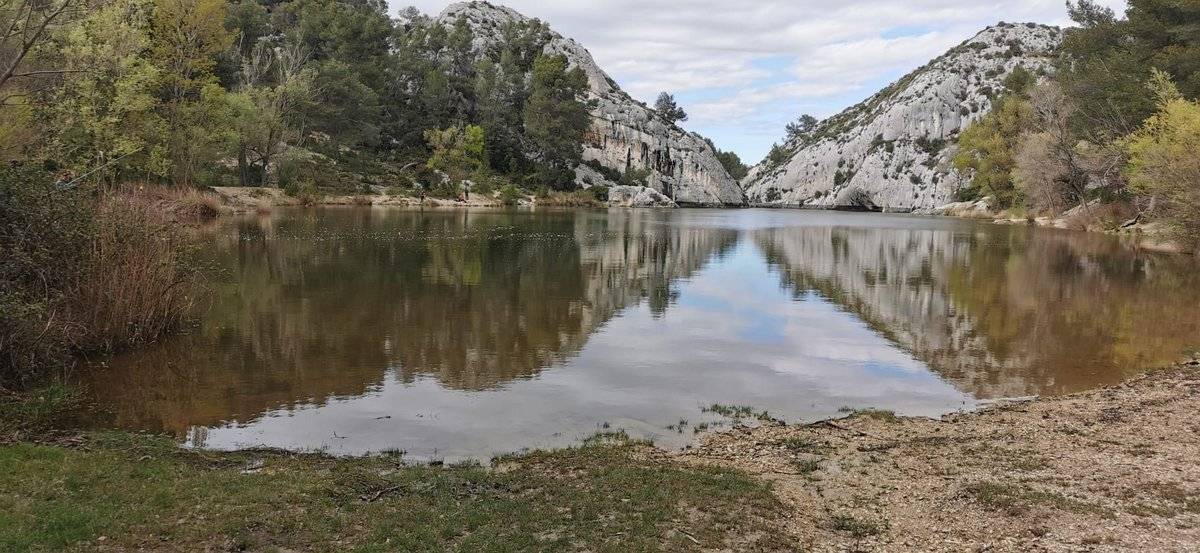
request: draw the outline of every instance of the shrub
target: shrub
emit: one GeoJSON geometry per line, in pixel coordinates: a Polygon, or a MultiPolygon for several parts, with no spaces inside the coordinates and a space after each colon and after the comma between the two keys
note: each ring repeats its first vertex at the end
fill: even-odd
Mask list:
{"type": "Polygon", "coordinates": [[[1155,72],[1155,80],[1161,100],[1159,111],[1145,122],[1142,128],[1128,139],[1129,164],[1128,177],[1136,192],[1159,200],[1159,213],[1175,237],[1187,247],[1200,250],[1200,155],[1200,103],[1183,98],[1165,74],[1155,72]]]}
{"type": "Polygon", "coordinates": [[[152,341],[170,332],[187,317],[203,287],[194,257],[195,245],[191,238],[179,230],[169,210],[163,210],[154,198],[135,193],[124,192],[108,195],[97,206],[88,259],[78,281],[68,292],[72,327],[69,337],[75,349],[83,351],[109,351],[152,341]]]}
{"type": "Polygon", "coordinates": [[[622,175],[619,181],[619,185],[630,186],[648,187],[651,173],[648,169],[632,169],[622,175]]]}
{"type": "MultiPolygon", "coordinates": [[[[566,192],[550,191],[546,196],[539,196],[538,203],[540,205],[567,207],[599,207],[601,202],[591,190],[580,190],[566,192]]],[[[607,199],[607,194],[605,194],[605,202],[607,199]]]]}
{"type": "MultiPolygon", "coordinates": [[[[224,210],[221,200],[213,193],[199,190],[189,186],[171,186],[139,184],[123,186],[118,192],[122,196],[135,197],[141,202],[145,203],[147,208],[155,211],[157,216],[180,222],[195,222],[213,219],[219,216],[224,210]]],[[[260,197],[261,192],[256,191],[260,197]]]]}
{"type": "Polygon", "coordinates": [[[926,136],[920,136],[915,141],[916,146],[930,156],[936,156],[944,149],[947,143],[945,139],[941,138],[930,138],[926,136]]]}
{"type": "Polygon", "coordinates": [[[321,196],[314,183],[310,180],[302,181],[290,181],[283,189],[284,193],[297,199],[303,205],[310,206],[316,203],[320,200],[321,196]]]}
{"type": "Polygon", "coordinates": [[[119,348],[157,338],[180,323],[202,290],[200,272],[192,261],[190,241],[178,223],[184,215],[208,211],[208,199],[185,191],[164,191],[158,188],[130,187],[103,194],[85,186],[59,191],[51,175],[37,168],[20,166],[0,168],[0,269],[0,385],[24,386],[53,377],[71,368],[75,353],[119,348]]]}
{"type": "Polygon", "coordinates": [[[500,199],[502,204],[506,206],[513,206],[517,205],[519,200],[522,196],[521,192],[512,184],[507,184],[500,189],[500,199]]]}
{"type": "Polygon", "coordinates": [[[84,189],[58,190],[53,186],[53,176],[39,168],[23,166],[0,166],[0,253],[0,337],[0,383],[22,383],[50,369],[63,369],[71,363],[70,351],[66,339],[65,293],[76,279],[87,257],[91,228],[93,202],[90,193],[84,189]]]}

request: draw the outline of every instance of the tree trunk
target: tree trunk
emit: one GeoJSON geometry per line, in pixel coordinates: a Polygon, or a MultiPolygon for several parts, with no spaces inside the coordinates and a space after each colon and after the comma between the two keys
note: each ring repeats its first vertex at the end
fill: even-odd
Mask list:
{"type": "Polygon", "coordinates": [[[245,187],[249,186],[249,177],[248,172],[249,172],[246,147],[244,144],[239,144],[239,150],[238,165],[240,186],[245,187]]]}

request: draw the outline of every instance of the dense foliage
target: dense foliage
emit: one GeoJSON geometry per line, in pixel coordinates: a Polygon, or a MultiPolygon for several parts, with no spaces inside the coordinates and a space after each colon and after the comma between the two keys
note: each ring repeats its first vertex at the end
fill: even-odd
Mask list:
{"type": "Polygon", "coordinates": [[[1159,96],[1158,111],[1146,120],[1141,129],[1132,134],[1128,141],[1129,160],[1128,177],[1134,190],[1161,200],[1164,204],[1162,209],[1177,238],[1193,247],[1200,247],[1200,102],[1186,99],[1166,74],[1159,72],[1154,77],[1159,96]]]}
{"type": "Polygon", "coordinates": [[[191,255],[191,240],[178,226],[183,219],[213,214],[212,207],[204,204],[205,198],[192,191],[170,190],[155,191],[122,189],[100,193],[92,187],[63,187],[41,168],[9,163],[0,168],[0,267],[0,388],[38,381],[70,367],[77,352],[108,351],[151,341],[176,327],[184,318],[202,290],[198,267],[191,255]]]}
{"type": "Polygon", "coordinates": [[[451,181],[501,175],[523,186],[571,185],[564,172],[577,164],[587,123],[586,78],[563,59],[542,54],[550,33],[541,22],[513,23],[499,30],[501,39],[481,48],[465,19],[446,26],[410,8],[391,19],[383,0],[105,0],[84,6],[77,0],[0,0],[0,15],[29,16],[28,28],[41,30],[27,42],[0,42],[0,123],[0,151],[6,159],[47,160],[53,165],[77,169],[103,167],[96,177],[110,185],[132,180],[176,184],[276,185],[293,189],[313,183],[351,188],[400,182],[415,188],[443,185],[448,176],[422,169],[445,164],[430,157],[446,149],[434,141],[447,129],[471,130],[473,139],[483,139],[483,156],[465,170],[455,166],[451,181]]]}
{"type": "MultiPolygon", "coordinates": [[[[973,178],[960,199],[990,196],[1001,207],[1025,207],[1039,213],[1057,214],[1073,207],[1086,214],[1093,214],[1093,205],[1128,205],[1134,221],[1157,217],[1173,228],[1183,243],[1197,246],[1200,214],[1200,179],[1196,171],[1194,111],[1200,90],[1200,4],[1173,0],[1131,0],[1124,17],[1089,0],[1068,5],[1077,26],[1067,31],[1054,76],[1039,81],[1024,71],[1015,72],[991,112],[964,130],[955,160],[956,167],[973,178]]],[[[1098,210],[1110,214],[1121,214],[1121,220],[1098,221],[1111,226],[1127,222],[1122,210],[1098,210]]]]}

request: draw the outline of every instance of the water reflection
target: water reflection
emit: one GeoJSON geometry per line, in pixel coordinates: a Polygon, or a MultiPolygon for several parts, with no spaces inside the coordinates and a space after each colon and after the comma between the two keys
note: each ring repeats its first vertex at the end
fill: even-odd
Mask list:
{"type": "Polygon", "coordinates": [[[396,447],[424,457],[482,456],[524,447],[566,445],[607,422],[676,446],[690,437],[664,431],[665,424],[697,418],[699,406],[717,402],[750,404],[793,419],[832,415],[843,405],[893,408],[912,414],[936,415],[983,398],[1069,392],[1117,381],[1135,370],[1172,360],[1185,348],[1200,345],[1200,277],[1191,258],[1137,253],[1108,238],[1071,233],[893,216],[775,211],[413,211],[378,209],[325,209],[236,220],[213,230],[211,255],[229,271],[195,333],[110,360],[108,369],[91,372],[91,385],[105,410],[103,425],[171,431],[197,445],[225,448],[264,445],[355,453],[396,447]]]}
{"type": "Polygon", "coordinates": [[[754,238],[787,287],[802,293],[814,291],[849,310],[964,391],[981,398],[1070,393],[1122,381],[1137,371],[1175,361],[1186,350],[1200,343],[1200,277],[1194,259],[1183,256],[1141,254],[1105,236],[1021,228],[998,229],[985,226],[953,232],[936,230],[828,227],[755,231],[754,238]]]}

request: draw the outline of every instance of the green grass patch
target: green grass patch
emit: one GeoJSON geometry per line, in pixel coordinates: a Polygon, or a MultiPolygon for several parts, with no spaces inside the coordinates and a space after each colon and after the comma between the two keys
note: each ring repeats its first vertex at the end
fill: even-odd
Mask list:
{"type": "Polygon", "coordinates": [[[171,439],[107,432],[86,435],[86,447],[68,448],[20,443],[0,446],[0,551],[91,550],[101,542],[115,549],[227,550],[380,551],[624,551],[693,550],[699,548],[724,549],[733,544],[768,550],[789,548],[776,522],[781,508],[767,484],[735,471],[684,466],[647,458],[629,438],[613,432],[578,448],[506,458],[495,469],[466,463],[450,468],[408,466],[394,456],[349,459],[271,452],[213,453],[179,449],[171,439]]]}
{"type": "Polygon", "coordinates": [[[68,422],[77,411],[82,398],[77,389],[63,385],[50,385],[35,390],[18,393],[7,393],[0,391],[0,443],[19,440],[24,436],[44,434],[68,422]]]}
{"type": "Polygon", "coordinates": [[[814,473],[821,469],[821,460],[808,459],[810,460],[797,460],[792,463],[800,473],[806,475],[814,473]]]}
{"type": "Polygon", "coordinates": [[[803,453],[812,454],[818,454],[824,449],[820,444],[808,439],[797,437],[789,437],[779,442],[782,446],[793,453],[799,454],[803,453]]]}
{"type": "Polygon", "coordinates": [[[767,410],[759,411],[752,407],[748,406],[718,404],[714,404],[708,407],[702,408],[702,412],[719,415],[728,418],[736,420],[749,419],[753,419],[763,422],[778,422],[767,410]]]}
{"type": "Polygon", "coordinates": [[[836,514],[831,517],[831,527],[836,531],[845,533],[857,538],[863,538],[881,534],[886,528],[886,524],[875,521],[857,518],[848,514],[836,514]]]}
{"type": "Polygon", "coordinates": [[[1084,513],[1088,512],[1101,513],[1105,510],[1100,506],[1073,499],[1059,493],[1042,491],[1020,485],[991,482],[978,482],[967,486],[966,492],[978,502],[988,508],[1001,511],[1014,516],[1025,514],[1034,506],[1042,506],[1058,510],[1084,513]]]}
{"type": "Polygon", "coordinates": [[[899,418],[894,411],[875,409],[856,409],[847,407],[843,407],[839,411],[843,413],[848,413],[850,418],[866,417],[885,422],[892,423],[898,422],[899,418]]]}

